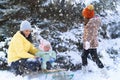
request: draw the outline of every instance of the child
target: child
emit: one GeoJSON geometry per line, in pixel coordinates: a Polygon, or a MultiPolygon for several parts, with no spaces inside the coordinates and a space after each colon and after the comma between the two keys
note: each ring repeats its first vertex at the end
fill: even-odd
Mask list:
{"type": "Polygon", "coordinates": [[[89,54],[90,54],[94,62],[96,62],[96,63],[99,68],[103,68],[104,66],[102,62],[100,60],[97,53],[98,42],[97,35],[98,37],[98,32],[101,22],[100,18],[95,16],[94,10],[94,6],[92,5],[88,5],[85,9],[84,8],[82,12],[84,19],[85,24],[84,22],[84,27],[83,42],[83,49],[84,47],[83,52],[81,56],[82,60],[82,64],[84,67],[88,65],[88,63],[87,58],[89,54]]]}
{"type": "Polygon", "coordinates": [[[48,68],[47,67],[47,63],[50,63],[52,67],[54,62],[55,62],[56,58],[56,53],[53,51],[52,51],[50,43],[47,41],[45,41],[43,40],[44,43],[40,44],[40,49],[42,50],[37,53],[36,52],[36,56],[40,57],[42,64],[41,66],[42,70],[47,70],[48,68]]]}

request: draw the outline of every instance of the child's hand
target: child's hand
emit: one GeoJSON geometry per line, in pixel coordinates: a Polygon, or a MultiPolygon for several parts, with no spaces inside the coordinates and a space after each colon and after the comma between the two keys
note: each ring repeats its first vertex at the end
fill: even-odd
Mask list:
{"type": "Polygon", "coordinates": [[[49,62],[51,63],[55,62],[55,58],[50,58],[49,62]]]}
{"type": "Polygon", "coordinates": [[[43,62],[43,58],[41,58],[37,59],[41,62],[43,62]]]}
{"type": "Polygon", "coordinates": [[[35,57],[39,62],[43,62],[43,58],[35,56],[37,57],[35,57]]]}

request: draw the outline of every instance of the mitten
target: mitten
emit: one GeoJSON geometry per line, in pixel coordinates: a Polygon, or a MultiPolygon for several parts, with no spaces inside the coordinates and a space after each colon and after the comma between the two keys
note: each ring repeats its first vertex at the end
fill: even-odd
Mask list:
{"type": "Polygon", "coordinates": [[[41,62],[43,62],[43,58],[41,58],[37,59],[41,62]]]}
{"type": "Polygon", "coordinates": [[[50,58],[49,62],[51,63],[55,62],[55,58],[50,58]]]}
{"type": "Polygon", "coordinates": [[[90,47],[90,42],[86,41],[85,44],[85,50],[88,50],[90,47]]]}

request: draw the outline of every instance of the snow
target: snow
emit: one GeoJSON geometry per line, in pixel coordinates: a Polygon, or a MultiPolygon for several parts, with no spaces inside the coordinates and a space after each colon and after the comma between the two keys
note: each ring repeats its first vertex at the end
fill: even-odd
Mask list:
{"type": "Polygon", "coordinates": [[[94,1],[99,2],[99,0],[84,0],[84,2],[86,6],[90,4],[94,1]]]}
{"type": "MultiPolygon", "coordinates": [[[[118,39],[113,39],[107,40],[101,39],[101,43],[100,41],[99,44],[98,51],[99,53],[102,57],[99,59],[104,63],[105,67],[105,72],[107,75],[105,76],[102,72],[101,73],[102,69],[99,69],[94,62],[89,59],[88,60],[89,63],[88,66],[89,69],[93,71],[92,72],[88,72],[84,73],[83,70],[78,70],[74,72],[68,72],[75,75],[74,76],[72,80],[97,80],[95,79],[100,80],[119,80],[120,78],[119,73],[120,75],[120,53],[119,55],[120,51],[120,38],[116,38],[118,39]],[[118,52],[117,56],[116,55],[112,55],[108,54],[109,53],[105,50],[111,49],[111,48],[117,51],[118,52]],[[111,56],[115,56],[116,56],[114,60],[113,58],[112,60],[111,56]],[[109,76],[107,79],[106,76],[109,76]]],[[[48,74],[47,77],[49,78],[45,79],[46,75],[44,73],[41,77],[41,74],[38,74],[34,77],[30,79],[29,77],[28,79],[28,76],[23,77],[21,76],[16,76],[11,72],[3,70],[0,70],[0,75],[1,75],[0,79],[3,80],[51,80],[51,75],[53,74],[48,74]]],[[[119,17],[120,15],[120,10],[119,8],[120,6],[118,6],[118,14],[119,12],[118,16],[113,15],[114,13],[110,11],[108,11],[106,12],[110,14],[106,17],[106,21],[109,22],[113,20],[118,21],[117,17],[119,17]]],[[[74,54],[79,52],[69,52],[69,55],[73,56],[72,58],[76,60],[73,60],[75,64],[76,63],[81,62],[80,55],[76,55],[74,54]]],[[[71,40],[77,41],[76,37],[73,36],[73,33],[66,32],[66,33],[62,34],[64,35],[60,37],[65,39],[66,38],[63,37],[67,35],[66,39],[73,39],[71,40]]],[[[87,5],[91,3],[93,1],[100,1],[98,0],[84,0],[84,3],[87,5]]],[[[5,43],[0,43],[0,47],[2,47],[4,44],[5,43]]],[[[1,55],[0,56],[6,56],[2,53],[4,52],[0,52],[1,55]]],[[[79,2],[82,0],[75,0],[75,2],[79,2]]],[[[49,3],[48,1],[47,5],[49,3]]]]}
{"type": "Polygon", "coordinates": [[[2,80],[25,80],[20,76],[18,76],[16,78],[14,74],[7,71],[0,71],[1,79],[2,80]]]}
{"type": "Polygon", "coordinates": [[[66,32],[62,34],[63,35],[59,37],[63,40],[70,40],[68,39],[72,40],[71,39],[76,42],[79,42],[75,40],[77,40],[73,33],[69,32],[66,32]]]}
{"type": "Polygon", "coordinates": [[[117,23],[120,22],[120,20],[116,19],[119,17],[120,17],[120,5],[117,5],[116,9],[116,13],[115,11],[106,10],[107,16],[106,15],[105,20],[103,20],[104,23],[108,23],[115,22],[117,23]]]}
{"type": "MultiPolygon", "coordinates": [[[[99,0],[66,0],[64,1],[72,4],[80,3],[84,3],[86,6],[90,4],[94,1],[99,2],[99,0]]],[[[57,0],[56,1],[54,0],[48,0],[41,6],[46,6],[50,4],[51,3],[55,4],[53,3],[57,1],[57,0]]],[[[59,0],[60,3],[62,0],[59,0]]]]}
{"type": "MultiPolygon", "coordinates": [[[[112,47],[118,51],[119,53],[120,51],[120,44],[119,42],[120,38],[116,38],[118,39],[107,40],[103,40],[98,44],[100,44],[98,48],[98,53],[100,50],[100,54],[104,57],[100,58],[103,63],[104,63],[105,67],[109,67],[107,68],[105,68],[105,70],[107,74],[108,77],[109,75],[109,78],[107,79],[101,72],[102,69],[99,69],[94,62],[89,59],[88,62],[89,62],[88,67],[91,71],[92,69],[92,72],[88,72],[84,73],[83,70],[78,70],[74,72],[70,72],[70,73],[74,73],[74,76],[72,80],[79,80],[77,79],[86,80],[96,80],[97,77],[97,80],[118,80],[120,79],[119,73],[120,75],[120,63],[119,65],[120,60],[120,56],[118,55],[115,60],[111,59],[106,50],[107,49],[112,47]],[[103,46],[104,44],[104,48],[103,46]]],[[[15,76],[12,72],[6,71],[0,71],[0,75],[2,75],[1,78],[1,80],[29,80],[28,77],[28,76],[23,77],[21,76],[15,76]]],[[[41,80],[39,79],[46,80],[51,80],[51,76],[52,74],[47,75],[47,77],[49,78],[45,79],[45,75],[41,76],[40,76],[41,74],[38,75],[37,73],[38,76],[31,78],[31,80],[41,80]]],[[[70,54],[68,54],[73,56],[73,59],[78,58],[77,62],[75,59],[76,64],[77,63],[80,61],[81,62],[80,58],[79,60],[80,55],[75,55],[75,53],[74,52],[70,52],[70,54]]]]}
{"type": "Polygon", "coordinates": [[[2,51],[0,51],[0,56],[1,58],[5,58],[5,53],[2,51]]]}

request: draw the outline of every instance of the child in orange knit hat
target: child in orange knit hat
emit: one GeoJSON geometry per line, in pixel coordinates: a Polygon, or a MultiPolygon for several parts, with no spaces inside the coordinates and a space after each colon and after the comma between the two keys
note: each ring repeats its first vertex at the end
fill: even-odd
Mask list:
{"type": "Polygon", "coordinates": [[[92,60],[96,63],[99,68],[104,68],[104,66],[100,59],[99,58],[98,54],[97,53],[98,41],[98,37],[97,39],[98,35],[98,32],[101,22],[100,18],[97,16],[95,16],[94,7],[93,5],[88,5],[87,7],[83,9],[82,14],[84,18],[84,26],[83,41],[83,52],[81,56],[82,61],[83,71],[86,71],[88,63],[88,60],[87,59],[89,54],[91,56],[92,60]]]}

